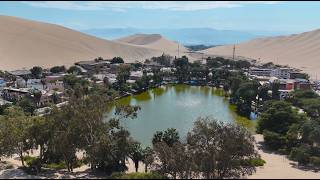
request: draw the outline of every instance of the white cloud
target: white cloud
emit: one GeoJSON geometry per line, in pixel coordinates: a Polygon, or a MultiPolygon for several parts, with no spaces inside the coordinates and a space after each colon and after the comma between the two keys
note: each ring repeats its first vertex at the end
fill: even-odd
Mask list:
{"type": "Polygon", "coordinates": [[[280,2],[276,1],[217,1],[184,1],[186,2],[180,1],[163,1],[159,2],[153,1],[150,2],[146,1],[90,1],[86,2],[66,1],[31,1],[27,2],[22,2],[34,7],[50,8],[54,8],[68,10],[102,10],[111,8],[114,11],[124,12],[127,9],[137,8],[144,9],[156,9],[160,10],[181,11],[188,11],[205,10],[219,8],[228,8],[241,7],[248,4],[276,4],[280,2]]]}

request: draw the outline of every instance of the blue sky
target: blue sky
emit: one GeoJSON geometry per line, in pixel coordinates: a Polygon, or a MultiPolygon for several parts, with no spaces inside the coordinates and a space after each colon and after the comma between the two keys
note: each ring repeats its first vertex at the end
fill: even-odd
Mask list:
{"type": "Polygon", "coordinates": [[[175,28],[198,27],[208,27],[218,29],[240,30],[247,31],[260,31],[297,32],[302,32],[320,28],[320,2],[275,2],[269,1],[243,2],[219,1],[221,2],[210,1],[194,2],[190,1],[186,2],[106,2],[65,2],[61,1],[57,2],[0,2],[0,14],[20,17],[58,24],[79,30],[94,28],[131,27],[140,28],[175,28]]]}

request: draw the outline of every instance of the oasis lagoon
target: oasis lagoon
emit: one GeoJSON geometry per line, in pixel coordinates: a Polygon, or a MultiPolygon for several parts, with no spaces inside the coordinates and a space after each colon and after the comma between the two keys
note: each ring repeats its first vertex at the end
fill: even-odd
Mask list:
{"type": "Polygon", "coordinates": [[[152,138],[156,131],[162,131],[168,128],[173,128],[177,129],[181,137],[185,137],[187,133],[191,130],[195,121],[200,117],[210,117],[223,122],[232,123],[237,122],[249,128],[252,128],[252,122],[246,118],[238,116],[235,112],[234,107],[229,105],[228,101],[224,96],[224,91],[210,87],[200,86],[176,85],[169,85],[149,90],[140,94],[126,97],[120,99],[116,102],[123,105],[131,104],[129,105],[139,105],[141,108],[136,119],[126,119],[121,121],[121,124],[130,132],[132,137],[146,146],[151,146],[152,138]]]}

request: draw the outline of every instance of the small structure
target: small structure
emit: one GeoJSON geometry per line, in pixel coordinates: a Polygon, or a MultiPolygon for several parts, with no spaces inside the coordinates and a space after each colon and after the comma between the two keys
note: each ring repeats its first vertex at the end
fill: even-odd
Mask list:
{"type": "Polygon", "coordinates": [[[141,71],[131,71],[130,74],[130,79],[132,80],[136,80],[140,79],[143,75],[143,72],[141,71]]]}
{"type": "Polygon", "coordinates": [[[44,89],[44,85],[42,83],[41,79],[29,79],[28,78],[26,87],[32,89],[42,90],[44,89]]]}
{"type": "Polygon", "coordinates": [[[270,77],[272,70],[273,69],[261,68],[251,68],[250,70],[249,68],[249,73],[250,75],[261,76],[265,76],[270,77]]]}
{"type": "Polygon", "coordinates": [[[310,90],[312,87],[312,85],[309,80],[298,78],[296,78],[295,81],[295,89],[304,90],[310,90]]]}
{"type": "Polygon", "coordinates": [[[25,88],[16,89],[16,88],[15,88],[8,87],[4,88],[2,92],[2,96],[4,100],[11,101],[11,102],[20,100],[25,96],[29,94],[29,90],[25,88]]]}
{"type": "Polygon", "coordinates": [[[279,79],[280,85],[280,90],[286,90],[290,91],[291,89],[291,91],[295,90],[295,85],[296,81],[295,80],[287,79],[279,79]]]}
{"type": "Polygon", "coordinates": [[[293,90],[279,90],[280,94],[280,100],[284,100],[292,96],[292,94],[293,90]]]}
{"type": "Polygon", "coordinates": [[[95,59],[96,60],[86,61],[81,61],[74,64],[77,65],[85,69],[85,70],[93,72],[94,71],[100,71],[109,67],[110,65],[110,61],[105,60],[101,60],[95,59]]]}
{"type": "Polygon", "coordinates": [[[19,77],[31,75],[31,71],[29,70],[16,70],[14,71],[10,71],[9,74],[16,76],[21,76],[19,77]]]}
{"type": "Polygon", "coordinates": [[[4,79],[0,78],[0,91],[4,89],[3,88],[7,86],[7,83],[4,79]]]}

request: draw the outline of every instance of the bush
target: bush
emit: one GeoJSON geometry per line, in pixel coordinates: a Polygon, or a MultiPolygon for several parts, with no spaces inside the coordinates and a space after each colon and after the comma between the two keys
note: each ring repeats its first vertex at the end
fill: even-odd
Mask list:
{"type": "Polygon", "coordinates": [[[113,173],[111,177],[111,178],[116,179],[166,179],[166,178],[156,173],[151,172],[149,173],[132,173],[128,174],[122,173],[113,173]]]}
{"type": "Polygon", "coordinates": [[[310,163],[314,165],[315,166],[316,166],[320,167],[320,157],[316,156],[312,156],[311,158],[310,156],[310,163]]]}
{"type": "Polygon", "coordinates": [[[23,159],[27,165],[31,163],[32,161],[36,159],[36,157],[26,156],[24,157],[23,158],[23,159]]]}
{"type": "Polygon", "coordinates": [[[13,169],[15,167],[11,164],[7,165],[6,164],[5,169],[13,169]]]}
{"type": "Polygon", "coordinates": [[[296,147],[292,149],[290,155],[289,154],[290,159],[297,161],[298,161],[299,164],[301,164],[305,165],[309,163],[310,161],[310,156],[311,156],[308,148],[306,147],[308,146],[299,146],[301,147],[296,147]]]}
{"type": "Polygon", "coordinates": [[[254,159],[250,159],[249,162],[251,165],[256,167],[261,166],[265,166],[263,165],[267,162],[260,158],[252,158],[254,159]]]}
{"type": "MultiPolygon", "coordinates": [[[[58,163],[52,163],[44,165],[47,168],[56,170],[67,169],[67,166],[65,162],[63,161],[62,161],[58,163]]],[[[80,160],[76,160],[76,161],[73,165],[74,169],[75,168],[81,167],[84,163],[80,160]]]]}
{"type": "Polygon", "coordinates": [[[253,159],[248,159],[241,162],[242,165],[245,166],[255,166],[253,167],[265,166],[263,165],[267,162],[260,158],[251,158],[253,159]]]}
{"type": "Polygon", "coordinates": [[[64,161],[58,163],[54,163],[46,164],[45,167],[51,169],[57,170],[66,169],[67,167],[64,161]]]}
{"type": "Polygon", "coordinates": [[[41,167],[42,167],[41,161],[40,159],[36,157],[27,156],[23,158],[25,159],[24,160],[27,165],[27,166],[25,170],[28,174],[36,175],[37,174],[41,171],[41,167]]]}
{"type": "Polygon", "coordinates": [[[286,141],[286,138],[277,133],[265,130],[263,133],[265,144],[270,148],[274,150],[278,150],[284,146],[286,141]]]}

